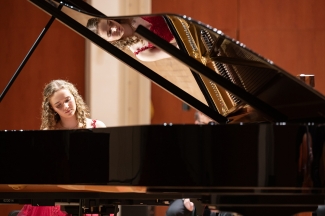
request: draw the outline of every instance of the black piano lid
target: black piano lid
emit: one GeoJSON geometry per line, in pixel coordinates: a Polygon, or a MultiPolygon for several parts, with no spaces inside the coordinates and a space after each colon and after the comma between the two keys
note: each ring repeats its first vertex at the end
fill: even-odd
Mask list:
{"type": "Polygon", "coordinates": [[[271,61],[254,52],[241,43],[225,35],[217,29],[186,16],[174,14],[158,14],[112,17],[106,16],[85,2],[78,0],[55,1],[51,0],[29,0],[33,3],[106,51],[145,76],[186,103],[220,123],[253,122],[269,121],[274,122],[282,121],[293,122],[325,122],[325,97],[317,91],[292,75],[277,66],[271,61]],[[179,49],[170,44],[142,26],[138,27],[135,32],[172,56],[169,58],[153,62],[145,62],[138,60],[128,51],[123,52],[99,36],[89,30],[85,26],[89,18],[96,17],[111,19],[117,19],[132,18],[142,16],[162,16],[173,34],[179,49]]]}

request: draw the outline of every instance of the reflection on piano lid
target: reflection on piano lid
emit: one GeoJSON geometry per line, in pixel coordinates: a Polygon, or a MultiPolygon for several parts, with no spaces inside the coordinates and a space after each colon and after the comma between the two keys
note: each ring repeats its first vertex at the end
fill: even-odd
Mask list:
{"type": "Polygon", "coordinates": [[[188,17],[174,14],[141,15],[135,16],[108,17],[83,1],[75,0],[58,1],[54,0],[29,0],[102,48],[141,73],[188,104],[220,123],[280,121],[295,122],[308,122],[312,121],[323,122],[325,114],[325,97],[321,94],[303,82],[277,66],[271,61],[254,52],[241,43],[225,35],[219,30],[188,17]],[[118,22],[122,20],[134,20],[144,17],[154,18],[159,16],[164,19],[177,44],[177,48],[161,38],[158,32],[150,31],[139,24],[135,32],[144,40],[169,54],[170,58],[149,62],[138,60],[127,50],[123,52],[86,28],[87,21],[91,18],[96,18],[114,20],[118,22]],[[62,5],[62,10],[57,6],[62,5]]]}

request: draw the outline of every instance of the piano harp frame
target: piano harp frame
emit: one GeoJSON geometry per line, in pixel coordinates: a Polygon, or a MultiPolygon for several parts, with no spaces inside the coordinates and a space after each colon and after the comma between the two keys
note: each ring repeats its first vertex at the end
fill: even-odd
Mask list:
{"type": "Polygon", "coordinates": [[[165,51],[186,65],[190,68],[195,72],[204,76],[224,88],[228,91],[236,96],[243,101],[255,108],[259,111],[263,113],[270,118],[276,121],[286,121],[287,117],[271,106],[254,96],[220,75],[216,73],[211,69],[203,65],[197,61],[193,61],[193,59],[186,55],[176,48],[165,41],[158,37],[153,33],[149,30],[142,26],[139,26],[135,31],[135,32],[161,49],[165,51]]]}

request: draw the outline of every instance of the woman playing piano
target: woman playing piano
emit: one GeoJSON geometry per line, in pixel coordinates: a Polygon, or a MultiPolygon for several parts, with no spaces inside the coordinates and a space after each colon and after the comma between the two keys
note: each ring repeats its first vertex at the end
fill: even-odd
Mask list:
{"type": "Polygon", "coordinates": [[[154,61],[170,57],[168,54],[156,47],[149,42],[139,37],[134,34],[134,30],[140,25],[144,26],[154,33],[175,46],[178,46],[164,19],[162,16],[145,16],[143,17],[136,17],[129,19],[110,20],[97,18],[93,18],[89,19],[87,24],[87,28],[94,32],[103,38],[122,50],[129,48],[131,52],[135,54],[137,58],[143,61],[154,61]]]}
{"type": "MultiPolygon", "coordinates": [[[[78,92],[75,86],[71,83],[67,81],[63,80],[54,80],[45,86],[43,93],[42,112],[41,116],[42,118],[41,129],[46,130],[59,130],[72,129],[91,128],[106,127],[102,121],[97,120],[93,120],[89,118],[90,114],[87,106],[78,92]]],[[[39,206],[25,205],[17,216],[64,216],[69,215],[60,210],[60,206],[39,206]]]]}
{"type": "Polygon", "coordinates": [[[75,86],[69,82],[62,80],[54,80],[45,86],[43,93],[42,112],[42,118],[41,129],[72,129],[87,128],[106,127],[102,121],[89,119],[90,113],[88,107],[83,100],[75,86]]]}
{"type": "MultiPolygon", "coordinates": [[[[89,119],[89,109],[73,84],[64,80],[53,80],[45,86],[43,93],[42,112],[42,118],[41,129],[46,130],[56,130],[90,128],[106,127],[102,121],[89,119]]],[[[39,206],[25,205],[17,216],[69,216],[66,212],[61,211],[60,206],[39,206]]],[[[192,216],[192,214],[194,207],[193,203],[188,199],[176,200],[171,204],[166,213],[166,216],[192,216]]],[[[85,214],[85,216],[89,216],[89,214],[85,214]]],[[[91,215],[95,216],[96,214],[91,215]]]]}

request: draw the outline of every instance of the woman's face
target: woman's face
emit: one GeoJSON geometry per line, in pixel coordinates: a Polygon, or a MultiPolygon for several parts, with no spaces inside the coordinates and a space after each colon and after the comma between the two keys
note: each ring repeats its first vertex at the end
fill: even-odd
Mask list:
{"type": "Polygon", "coordinates": [[[101,19],[98,24],[98,35],[108,41],[115,41],[121,39],[124,34],[124,30],[123,26],[119,23],[113,20],[107,20],[101,19]]]}
{"type": "Polygon", "coordinates": [[[74,97],[68,89],[60,89],[54,93],[50,99],[50,103],[54,111],[58,113],[58,115],[62,118],[68,118],[75,115],[76,109],[76,105],[74,97]]]}

